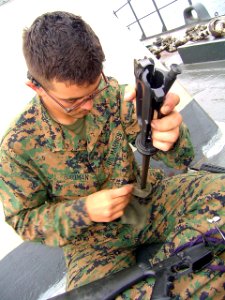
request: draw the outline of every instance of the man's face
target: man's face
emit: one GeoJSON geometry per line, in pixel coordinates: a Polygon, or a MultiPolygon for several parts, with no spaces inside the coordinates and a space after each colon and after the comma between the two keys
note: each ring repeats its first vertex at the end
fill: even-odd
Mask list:
{"type": "Polygon", "coordinates": [[[50,115],[57,121],[62,124],[68,125],[74,123],[77,119],[82,118],[88,114],[92,108],[94,99],[101,91],[106,89],[108,85],[104,75],[101,74],[96,80],[93,84],[75,85],[77,84],[70,85],[64,82],[61,82],[54,80],[51,83],[51,88],[47,92],[44,88],[40,87],[37,91],[50,115]]]}

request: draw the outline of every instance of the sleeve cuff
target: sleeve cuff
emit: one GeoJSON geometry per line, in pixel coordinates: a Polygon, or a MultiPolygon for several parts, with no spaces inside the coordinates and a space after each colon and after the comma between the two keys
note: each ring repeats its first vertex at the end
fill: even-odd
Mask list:
{"type": "Polygon", "coordinates": [[[71,212],[69,212],[70,221],[72,222],[72,228],[83,227],[84,227],[88,226],[92,224],[92,222],[89,217],[85,206],[86,198],[79,198],[81,199],[74,200],[71,208],[71,212]]]}

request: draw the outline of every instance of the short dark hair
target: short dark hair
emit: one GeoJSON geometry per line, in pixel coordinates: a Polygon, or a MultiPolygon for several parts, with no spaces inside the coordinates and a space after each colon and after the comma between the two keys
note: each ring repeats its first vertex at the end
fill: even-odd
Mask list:
{"type": "Polygon", "coordinates": [[[23,34],[23,51],[29,72],[33,78],[45,87],[50,86],[50,81],[54,79],[58,81],[81,85],[94,83],[101,73],[103,66],[103,62],[105,58],[99,39],[90,26],[80,17],[68,12],[60,11],[56,11],[43,14],[37,18],[29,28],[25,28],[23,34]]]}

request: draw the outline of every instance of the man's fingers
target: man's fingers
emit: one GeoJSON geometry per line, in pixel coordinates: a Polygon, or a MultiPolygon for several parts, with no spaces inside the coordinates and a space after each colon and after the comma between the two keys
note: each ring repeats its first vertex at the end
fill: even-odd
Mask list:
{"type": "Polygon", "coordinates": [[[88,196],[86,202],[86,208],[90,219],[95,222],[109,222],[117,218],[123,214],[124,209],[130,201],[131,195],[133,189],[133,185],[129,184],[131,185],[126,185],[120,188],[99,191],[88,196]]]}
{"type": "Polygon", "coordinates": [[[155,140],[153,142],[153,146],[156,148],[165,152],[168,151],[173,147],[174,143],[167,142],[163,142],[155,140]]]}
{"type": "Polygon", "coordinates": [[[121,217],[123,217],[121,216],[125,213],[123,212],[125,211],[121,210],[117,212],[109,217],[106,217],[101,220],[101,222],[111,222],[121,217]]]}
{"type": "Polygon", "coordinates": [[[178,112],[174,111],[170,113],[171,114],[160,119],[156,119],[151,122],[151,127],[156,130],[163,132],[167,132],[171,130],[175,129],[175,128],[180,126],[182,122],[182,116],[178,112]]]}
{"type": "Polygon", "coordinates": [[[173,143],[176,142],[177,139],[179,135],[179,127],[176,127],[175,129],[168,131],[165,132],[159,131],[154,130],[152,133],[152,139],[155,140],[163,142],[169,142],[173,143]]]}
{"type": "Polygon", "coordinates": [[[178,105],[180,101],[180,97],[177,95],[172,93],[168,93],[165,98],[165,100],[160,110],[160,111],[163,115],[167,115],[174,110],[177,105],[178,105]]]}
{"type": "Polygon", "coordinates": [[[119,210],[120,209],[124,209],[130,201],[131,197],[131,193],[127,195],[114,198],[111,200],[109,205],[108,206],[109,209],[114,212],[119,210]]]}
{"type": "Polygon", "coordinates": [[[124,196],[131,194],[133,189],[133,185],[129,184],[128,185],[124,185],[123,187],[111,190],[111,196],[112,198],[116,198],[124,196]]]}
{"type": "Polygon", "coordinates": [[[117,203],[114,207],[113,212],[115,213],[121,210],[124,210],[126,206],[127,206],[130,201],[130,197],[122,197],[120,202],[117,203]]]}
{"type": "Polygon", "coordinates": [[[126,206],[128,205],[129,201],[129,197],[121,197],[114,200],[117,201],[121,201],[117,203],[114,202],[112,205],[112,207],[110,206],[102,211],[103,219],[104,219],[106,223],[106,221],[110,221],[115,219],[115,215],[121,214],[122,215],[126,206]]]}

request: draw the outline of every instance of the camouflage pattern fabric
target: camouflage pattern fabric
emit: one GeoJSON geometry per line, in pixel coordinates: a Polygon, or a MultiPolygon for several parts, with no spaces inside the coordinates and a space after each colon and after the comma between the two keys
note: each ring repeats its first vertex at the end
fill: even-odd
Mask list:
{"type": "MultiPolygon", "coordinates": [[[[138,245],[145,243],[151,244],[163,242],[163,246],[157,253],[152,261],[155,263],[170,256],[174,249],[192,240],[215,227],[207,222],[207,218],[211,218],[216,215],[221,217],[221,230],[225,230],[225,174],[221,175],[210,174],[206,172],[187,174],[179,175],[162,180],[160,184],[156,185],[150,197],[148,205],[149,213],[148,224],[143,230],[139,231],[134,226],[128,225],[114,227],[112,224],[109,232],[109,226],[103,224],[98,233],[92,228],[84,234],[82,239],[76,242],[66,249],[66,259],[68,270],[68,288],[69,290],[77,286],[82,285],[130,266],[135,263],[135,250],[138,245]],[[83,239],[87,241],[86,248],[83,243],[83,239]]],[[[183,276],[179,280],[174,282],[173,299],[205,299],[209,300],[220,299],[225,299],[225,274],[218,271],[213,271],[208,268],[206,268],[200,272],[183,276]]],[[[150,299],[154,283],[154,279],[149,279],[137,284],[116,299],[128,299],[150,299]]],[[[225,267],[225,252],[218,257],[215,257],[212,263],[213,266],[217,265],[225,267]]],[[[214,234],[213,237],[221,239],[220,234],[214,234]]]]}
{"type": "MultiPolygon", "coordinates": [[[[186,208],[185,194],[189,195],[191,202],[194,194],[188,194],[192,189],[184,185],[182,181],[186,178],[181,176],[171,181],[173,185],[172,200],[169,200],[169,192],[165,181],[160,182],[157,171],[151,171],[151,180],[153,191],[150,201],[143,202],[149,215],[150,224],[146,224],[143,231],[128,224],[124,225],[119,220],[109,223],[95,223],[90,220],[85,209],[85,197],[90,194],[103,189],[118,187],[125,184],[135,182],[139,172],[129,143],[133,143],[139,130],[133,103],[123,101],[120,88],[116,80],[110,78],[110,88],[99,96],[95,101],[92,111],[85,119],[86,124],[86,141],[78,136],[74,132],[51,119],[38,97],[34,98],[28,105],[23,112],[12,124],[2,140],[0,156],[0,194],[7,222],[12,226],[23,239],[44,243],[50,246],[59,246],[63,247],[68,268],[68,288],[99,277],[108,272],[112,272],[134,263],[134,248],[141,242],[158,239],[160,231],[170,233],[176,225],[174,212],[168,212],[182,196],[183,205],[178,205],[179,209],[186,208]],[[152,230],[149,226],[157,226],[161,223],[162,228],[149,235],[152,230]],[[161,206],[155,204],[154,198],[160,198],[162,202],[161,206]]],[[[187,129],[183,123],[180,129],[180,137],[173,149],[166,153],[158,151],[154,158],[163,160],[167,165],[185,170],[193,157],[193,150],[187,129]]],[[[215,178],[214,187],[217,191],[221,186],[217,184],[215,178]]],[[[203,194],[205,186],[200,182],[200,188],[203,194]]],[[[192,182],[195,187],[198,176],[192,182]]],[[[183,236],[180,242],[187,240],[183,236]]],[[[190,238],[197,233],[193,232],[190,238]]]]}

